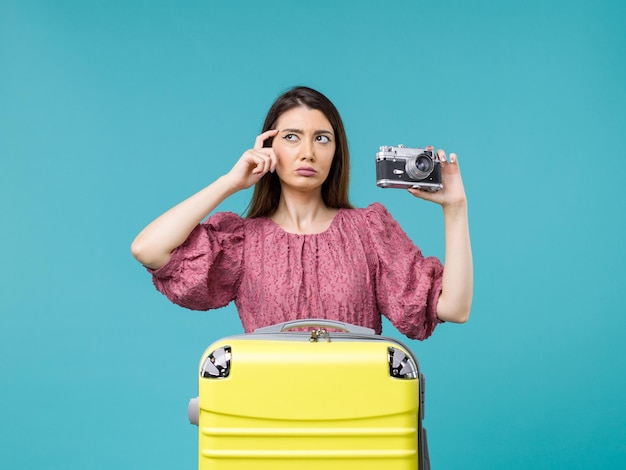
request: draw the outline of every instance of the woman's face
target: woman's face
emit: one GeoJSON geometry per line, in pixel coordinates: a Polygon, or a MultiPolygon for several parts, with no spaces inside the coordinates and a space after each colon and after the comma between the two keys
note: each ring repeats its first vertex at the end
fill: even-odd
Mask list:
{"type": "Polygon", "coordinates": [[[282,184],[299,190],[306,190],[319,189],[328,176],[332,164],[336,146],[334,133],[331,124],[321,111],[304,107],[296,107],[285,112],[278,118],[275,128],[279,131],[273,140],[272,146],[277,157],[276,171],[282,184]]]}

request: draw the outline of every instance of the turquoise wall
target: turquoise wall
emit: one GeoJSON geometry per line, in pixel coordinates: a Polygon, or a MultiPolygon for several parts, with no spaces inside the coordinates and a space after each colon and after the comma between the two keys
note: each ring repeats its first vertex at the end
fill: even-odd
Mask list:
{"type": "MultiPolygon", "coordinates": [[[[196,429],[187,423],[186,401],[196,393],[196,364],[203,349],[215,339],[242,331],[233,306],[213,312],[190,312],[174,306],[153,289],[150,278],[129,254],[129,243],[146,222],[225,172],[254,141],[270,103],[289,86],[303,84],[318,88],[334,101],[344,116],[353,158],[351,196],[357,206],[382,201],[427,255],[444,256],[441,209],[400,191],[378,189],[374,183],[374,156],[380,145],[434,145],[458,153],[469,198],[476,281],[472,319],[465,325],[443,324],[425,343],[411,342],[428,380],[426,418],[434,469],[626,468],[626,309],[624,305],[626,129],[626,3],[619,1],[319,1],[315,2],[186,0],[164,1],[1,0],[0,5],[0,266],[0,467],[10,469],[188,469],[196,466],[196,429]]],[[[226,200],[221,209],[243,212],[251,193],[247,192],[226,200]]],[[[386,323],[385,334],[400,336],[386,323]]]]}

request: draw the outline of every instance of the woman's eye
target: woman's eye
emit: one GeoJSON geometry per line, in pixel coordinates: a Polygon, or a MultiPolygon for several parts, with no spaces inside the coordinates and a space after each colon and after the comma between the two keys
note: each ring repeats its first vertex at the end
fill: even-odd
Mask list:
{"type": "Polygon", "coordinates": [[[283,138],[288,141],[296,141],[298,137],[297,136],[296,134],[286,134],[283,138]]]}
{"type": "Polygon", "coordinates": [[[317,141],[322,143],[326,143],[330,142],[330,137],[326,135],[321,135],[317,136],[317,141]]]}

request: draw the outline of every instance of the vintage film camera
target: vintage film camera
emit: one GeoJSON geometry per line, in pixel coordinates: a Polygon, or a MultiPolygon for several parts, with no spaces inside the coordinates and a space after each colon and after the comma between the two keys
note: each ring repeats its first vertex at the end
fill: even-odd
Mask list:
{"type": "Polygon", "coordinates": [[[408,148],[403,145],[395,146],[381,146],[379,151],[376,155],[376,185],[383,188],[415,188],[433,192],[442,189],[441,165],[432,150],[417,148],[408,148]]]}

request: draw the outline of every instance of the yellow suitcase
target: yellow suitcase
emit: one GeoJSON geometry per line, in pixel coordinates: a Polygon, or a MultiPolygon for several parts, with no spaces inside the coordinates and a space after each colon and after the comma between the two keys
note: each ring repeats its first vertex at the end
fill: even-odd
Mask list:
{"type": "Polygon", "coordinates": [[[394,339],[378,336],[370,329],[328,320],[301,320],[259,329],[253,333],[228,337],[211,344],[200,360],[198,397],[190,400],[188,412],[190,421],[199,427],[199,470],[230,469],[284,470],[331,469],[385,469],[430,469],[425,430],[422,426],[424,399],[424,380],[417,361],[409,348],[394,339]]]}

